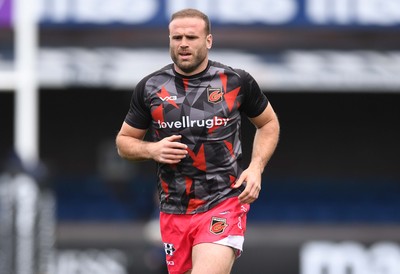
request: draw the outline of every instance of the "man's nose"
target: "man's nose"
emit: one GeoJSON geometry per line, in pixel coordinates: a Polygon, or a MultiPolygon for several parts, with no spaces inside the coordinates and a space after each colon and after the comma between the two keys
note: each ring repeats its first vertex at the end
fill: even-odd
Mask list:
{"type": "Polygon", "coordinates": [[[187,48],[188,47],[187,38],[183,37],[181,41],[180,46],[182,48],[187,48]]]}

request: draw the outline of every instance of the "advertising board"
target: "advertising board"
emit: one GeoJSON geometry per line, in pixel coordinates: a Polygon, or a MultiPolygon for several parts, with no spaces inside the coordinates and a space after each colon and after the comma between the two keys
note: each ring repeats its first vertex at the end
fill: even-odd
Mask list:
{"type": "Polygon", "coordinates": [[[40,20],[43,25],[96,24],[104,25],[115,24],[124,24],[145,27],[160,27],[166,25],[172,13],[180,9],[188,7],[200,9],[208,15],[215,26],[223,26],[242,25],[249,26],[280,27],[296,27],[315,28],[324,27],[347,28],[384,27],[400,27],[400,0],[262,0],[247,2],[239,0],[151,0],[144,1],[138,0],[118,0],[112,1],[90,0],[82,1],[60,0],[42,0],[37,3],[40,20]]]}
{"type": "MultiPolygon", "coordinates": [[[[271,273],[288,274],[325,274],[329,273],[342,274],[389,274],[400,273],[400,234],[397,225],[340,225],[296,224],[262,224],[250,223],[244,247],[244,253],[235,263],[232,274],[246,273],[259,274],[271,273]]],[[[85,273],[92,273],[90,267],[96,265],[100,268],[109,270],[113,267],[116,273],[126,274],[135,273],[165,273],[165,255],[162,243],[149,242],[142,232],[146,226],[135,224],[125,224],[125,227],[112,226],[119,237],[111,237],[107,232],[111,225],[106,226],[101,230],[89,224],[79,224],[75,229],[72,223],[59,225],[59,229],[57,264],[58,274],[85,273]],[[71,231],[83,231],[83,234],[92,233],[90,239],[84,239],[82,235],[72,233],[71,231]]]]}

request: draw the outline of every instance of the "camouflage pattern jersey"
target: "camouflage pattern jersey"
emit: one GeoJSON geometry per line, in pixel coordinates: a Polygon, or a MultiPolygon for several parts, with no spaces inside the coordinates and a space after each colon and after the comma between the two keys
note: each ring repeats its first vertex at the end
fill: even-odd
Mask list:
{"type": "Polygon", "coordinates": [[[262,113],[268,104],[267,99],[252,76],[243,70],[235,69],[213,61],[209,61],[207,68],[201,73],[189,77],[177,74],[172,63],[140,80],[132,95],[131,105],[124,121],[132,127],[151,130],[153,141],[157,141],[172,135],[182,135],[181,142],[188,146],[188,156],[177,165],[158,164],[158,189],[160,201],[160,210],[165,213],[180,214],[192,214],[206,211],[227,198],[239,195],[243,188],[235,189],[231,187],[242,172],[241,161],[242,153],[240,127],[241,123],[241,114],[251,117],[255,117],[262,113]]]}

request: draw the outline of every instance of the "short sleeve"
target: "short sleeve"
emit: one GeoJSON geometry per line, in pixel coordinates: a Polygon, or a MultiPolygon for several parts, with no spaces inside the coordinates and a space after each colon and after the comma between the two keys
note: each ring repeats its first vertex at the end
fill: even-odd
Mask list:
{"type": "Polygon", "coordinates": [[[151,116],[150,111],[148,107],[146,107],[145,100],[145,85],[146,81],[142,79],[135,88],[132,94],[131,98],[130,107],[128,112],[125,118],[125,122],[131,126],[136,128],[143,129],[147,129],[151,122],[151,116]]]}
{"type": "Polygon", "coordinates": [[[241,106],[241,111],[245,113],[249,118],[253,118],[259,115],[264,111],[268,104],[268,100],[265,94],[263,93],[255,79],[247,72],[242,70],[238,70],[238,72],[241,76],[242,80],[242,86],[244,90],[244,100],[241,106]]]}

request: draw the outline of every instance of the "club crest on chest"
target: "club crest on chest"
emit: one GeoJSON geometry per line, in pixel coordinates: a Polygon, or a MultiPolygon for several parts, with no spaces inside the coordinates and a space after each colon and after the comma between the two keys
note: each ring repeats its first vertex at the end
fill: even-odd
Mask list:
{"type": "Polygon", "coordinates": [[[213,103],[218,103],[223,101],[224,96],[223,96],[224,94],[221,88],[217,88],[209,87],[207,89],[207,94],[208,102],[213,103]]]}

